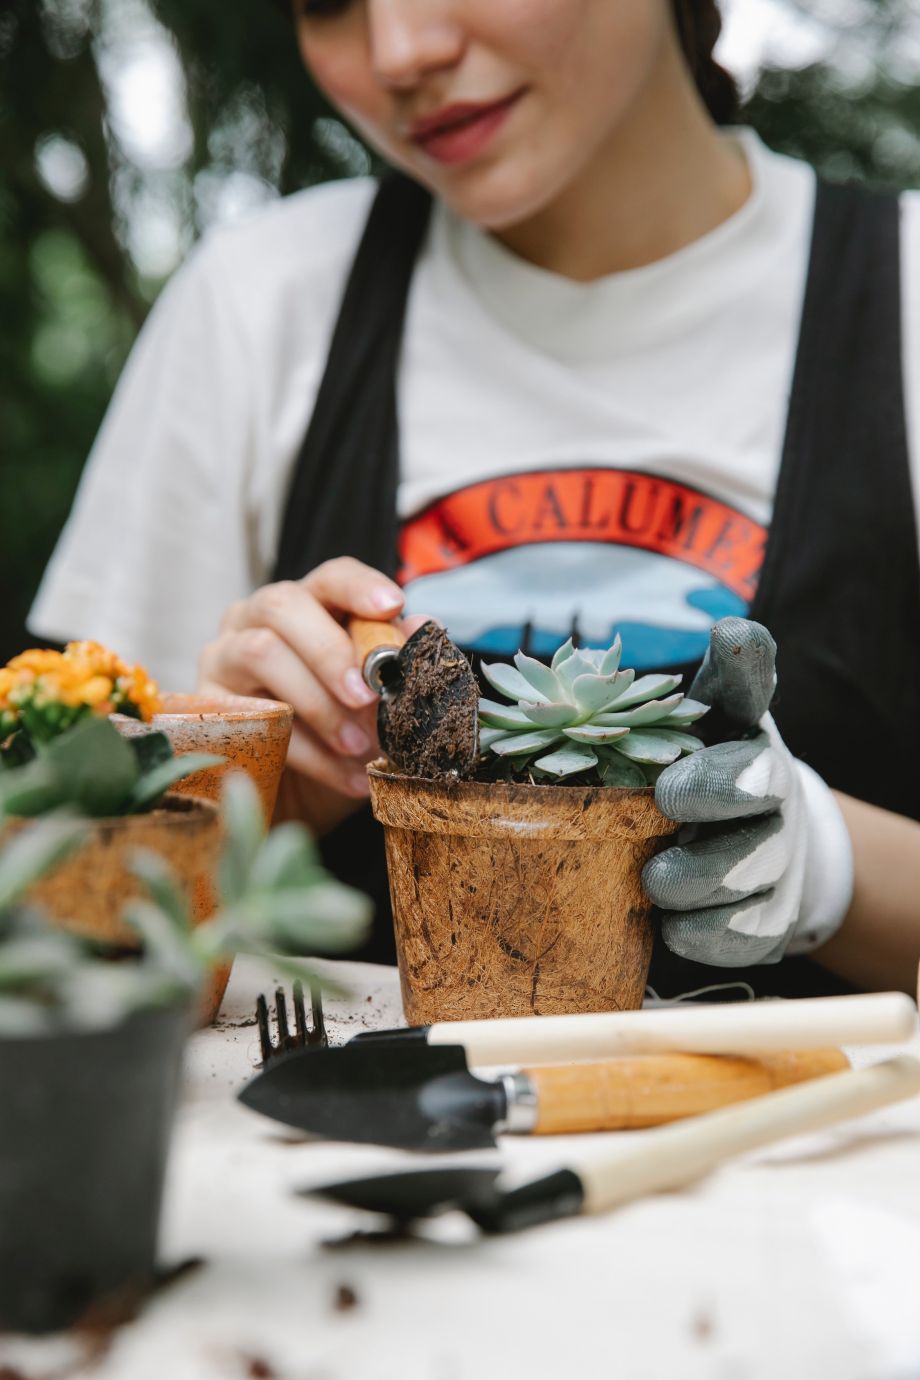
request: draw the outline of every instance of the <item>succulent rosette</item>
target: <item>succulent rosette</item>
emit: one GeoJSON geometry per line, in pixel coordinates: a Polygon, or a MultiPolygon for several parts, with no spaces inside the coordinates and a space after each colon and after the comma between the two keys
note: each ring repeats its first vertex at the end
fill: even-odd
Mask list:
{"type": "Polygon", "coordinates": [[[700,739],[686,730],[707,712],[707,706],[679,693],[680,675],[648,674],[637,678],[634,669],[620,669],[622,643],[619,635],[608,650],[576,649],[571,639],[556,651],[549,666],[519,652],[512,665],[483,664],[482,671],[489,684],[510,703],[481,699],[479,709],[481,750],[507,760],[515,777],[557,780],[591,771],[606,786],[642,786],[653,784],[664,767],[702,746],[700,739]]]}

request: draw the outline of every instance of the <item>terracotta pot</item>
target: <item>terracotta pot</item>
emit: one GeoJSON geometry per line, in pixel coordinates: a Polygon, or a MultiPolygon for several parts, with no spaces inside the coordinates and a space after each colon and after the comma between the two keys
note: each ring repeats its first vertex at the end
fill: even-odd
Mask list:
{"type": "Polygon", "coordinates": [[[635,1009],[642,1003],[652,951],[651,905],[640,888],[641,868],[674,831],[674,824],[657,810],[652,789],[435,782],[398,776],[379,762],[369,769],[373,811],[384,827],[404,1010],[410,1024],[477,1018],[635,1009]]]}
{"type": "Polygon", "coordinates": [[[177,755],[189,752],[207,752],[224,756],[227,760],[223,766],[196,773],[177,785],[178,792],[219,800],[223,776],[229,771],[242,769],[248,773],[258,788],[267,822],[271,820],[284,767],[293,723],[293,710],[290,705],[275,700],[251,697],[166,693],[162,695],[163,710],[152,718],[152,726],[167,735],[177,755]]]}
{"type": "MultiPolygon", "coordinates": [[[[123,906],[130,900],[147,893],[130,868],[131,854],[138,848],[147,848],[166,858],[184,886],[190,889],[214,871],[220,838],[219,814],[213,802],[168,794],[161,807],[149,813],[94,820],[91,835],[85,845],[27,891],[27,900],[41,906],[59,925],[102,943],[128,948],[139,948],[138,934],[120,918],[123,906]]],[[[3,832],[14,833],[32,824],[33,820],[15,820],[6,825],[3,832]]]]}
{"type": "MultiPolygon", "coordinates": [[[[267,823],[271,820],[286,759],[293,722],[292,706],[271,699],[230,695],[204,695],[170,692],[162,694],[163,711],[155,715],[150,726],[166,733],[177,756],[189,752],[210,752],[227,758],[224,765],[199,772],[177,784],[175,791],[219,801],[224,774],[233,770],[246,770],[258,788],[267,823]]],[[[229,980],[232,964],[226,963],[215,967],[202,999],[201,1024],[210,1024],[216,1018],[229,980]]],[[[213,886],[209,877],[202,878],[193,892],[193,903],[196,919],[201,920],[212,914],[216,904],[213,886]]],[[[127,737],[146,730],[147,726],[124,716],[115,716],[119,728],[127,737]]]]}

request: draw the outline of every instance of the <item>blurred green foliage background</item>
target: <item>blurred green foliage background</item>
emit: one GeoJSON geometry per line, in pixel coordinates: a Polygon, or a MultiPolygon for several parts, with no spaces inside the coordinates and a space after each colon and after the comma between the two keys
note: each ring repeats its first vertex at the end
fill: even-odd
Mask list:
{"type": "MultiPolygon", "coordinates": [[[[213,224],[306,184],[369,170],[368,154],[325,105],[301,69],[289,26],[275,5],[260,0],[0,0],[0,664],[25,644],[24,617],[74,493],[79,474],[127,351],[157,292],[197,235],[213,224]],[[147,111],[146,128],[136,120],[139,103],[147,111]]],[[[813,39],[823,37],[818,58],[803,66],[769,65],[750,82],[745,116],[773,146],[807,158],[827,174],[904,187],[920,184],[920,46],[914,0],[775,0],[806,22],[813,39]]]]}

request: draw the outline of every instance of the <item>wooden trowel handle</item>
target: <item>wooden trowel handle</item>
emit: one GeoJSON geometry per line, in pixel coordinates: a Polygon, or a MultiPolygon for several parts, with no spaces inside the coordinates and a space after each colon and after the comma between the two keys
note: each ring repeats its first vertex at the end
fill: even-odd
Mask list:
{"type": "Polygon", "coordinates": [[[920,1061],[906,1054],[859,1069],[850,1069],[770,1093],[737,1106],[730,1106],[648,1132],[638,1144],[621,1141],[600,1153],[594,1146],[580,1156],[572,1155],[568,1166],[580,1179],[584,1195],[583,1210],[590,1213],[604,1212],[643,1194],[681,1187],[701,1177],[730,1157],[766,1146],[790,1136],[822,1130],[848,1117],[854,1117],[920,1094],[920,1061]]]}
{"type": "Polygon", "coordinates": [[[368,655],[380,648],[389,648],[400,649],[406,641],[405,635],[394,623],[353,617],[348,624],[348,631],[362,667],[368,655]]]}
{"type": "Polygon", "coordinates": [[[379,692],[383,685],[376,670],[381,660],[391,660],[392,654],[402,648],[406,640],[402,631],[391,622],[354,618],[349,621],[347,628],[357,655],[362,674],[369,685],[379,692]]]}
{"type": "Polygon", "coordinates": [[[789,1051],[760,1057],[682,1054],[627,1057],[603,1062],[539,1067],[525,1071],[536,1092],[538,1105],[535,1134],[549,1134],[637,1128],[653,1126],[746,1100],[785,1086],[846,1069],[850,1064],[841,1049],[789,1051]]]}

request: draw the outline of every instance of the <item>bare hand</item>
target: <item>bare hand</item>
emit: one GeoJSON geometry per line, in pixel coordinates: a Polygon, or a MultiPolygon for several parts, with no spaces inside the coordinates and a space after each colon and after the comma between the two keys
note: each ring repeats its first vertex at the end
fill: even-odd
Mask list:
{"type": "MultiPolygon", "coordinates": [[[[376,695],[364,682],[353,645],[342,623],[351,615],[392,622],[404,604],[402,592],[392,580],[351,557],[328,560],[301,580],[269,584],[226,610],[217,639],[206,646],[199,661],[199,681],[202,692],[225,691],[246,695],[266,695],[292,704],[296,715],[288,761],[289,767],[309,779],[355,800],[366,797],[368,789],[364,765],[378,753],[376,726],[376,695]]],[[[406,620],[407,635],[424,620],[406,620]]]]}

